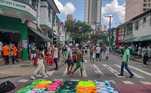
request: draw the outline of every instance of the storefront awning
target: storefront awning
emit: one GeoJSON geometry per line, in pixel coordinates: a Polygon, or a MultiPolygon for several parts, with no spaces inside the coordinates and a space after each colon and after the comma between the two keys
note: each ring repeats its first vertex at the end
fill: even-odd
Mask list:
{"type": "Polygon", "coordinates": [[[49,37],[44,35],[35,29],[31,28],[30,28],[32,31],[43,39],[43,41],[48,41],[46,42],[51,41],[49,37]]]}
{"type": "Polygon", "coordinates": [[[151,35],[146,35],[144,36],[138,37],[134,37],[126,39],[125,42],[136,42],[147,41],[151,40],[151,35]]]}

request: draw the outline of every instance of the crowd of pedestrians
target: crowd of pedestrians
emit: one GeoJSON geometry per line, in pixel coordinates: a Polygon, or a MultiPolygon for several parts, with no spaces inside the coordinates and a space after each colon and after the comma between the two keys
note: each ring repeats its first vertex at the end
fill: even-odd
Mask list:
{"type": "Polygon", "coordinates": [[[99,62],[104,60],[108,60],[109,56],[109,46],[108,46],[104,44],[100,45],[102,44],[95,44],[97,45],[92,45],[90,48],[90,58],[91,62],[99,62]]]}

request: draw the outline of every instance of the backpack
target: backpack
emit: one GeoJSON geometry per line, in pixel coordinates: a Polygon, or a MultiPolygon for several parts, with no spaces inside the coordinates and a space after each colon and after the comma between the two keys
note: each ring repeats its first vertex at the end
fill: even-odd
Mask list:
{"type": "Polygon", "coordinates": [[[16,88],[14,84],[8,80],[9,81],[6,81],[0,84],[0,93],[4,93],[9,92],[15,89],[16,88]]]}

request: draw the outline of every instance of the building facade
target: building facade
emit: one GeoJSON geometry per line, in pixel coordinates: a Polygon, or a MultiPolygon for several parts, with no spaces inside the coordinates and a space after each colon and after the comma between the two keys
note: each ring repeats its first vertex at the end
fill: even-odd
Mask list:
{"type": "MultiPolygon", "coordinates": [[[[139,15],[138,15],[132,19],[121,25],[117,27],[117,36],[116,35],[117,39],[117,42],[118,44],[120,40],[118,39],[121,35],[119,37],[119,33],[118,31],[121,30],[122,32],[122,41],[119,43],[138,43],[140,44],[144,42],[149,42],[151,41],[151,31],[150,33],[151,25],[151,10],[148,11],[143,13],[139,15]]],[[[146,44],[148,43],[144,43],[146,44]]]]}
{"type": "Polygon", "coordinates": [[[43,42],[49,42],[50,40],[49,33],[52,32],[53,34],[53,18],[59,11],[54,1],[55,0],[0,0],[0,33],[1,39],[0,37],[0,42],[7,43],[15,43],[21,50],[21,58],[24,60],[28,60],[29,58],[29,46],[28,48],[29,43],[36,42],[34,43],[43,42]]]}
{"type": "Polygon", "coordinates": [[[97,25],[101,25],[101,0],[85,0],[85,22],[89,24],[90,25],[95,29],[97,25]]]}
{"type": "Polygon", "coordinates": [[[134,17],[138,15],[151,9],[151,0],[126,0],[126,16],[125,20],[128,21],[132,19],[134,17]]]}

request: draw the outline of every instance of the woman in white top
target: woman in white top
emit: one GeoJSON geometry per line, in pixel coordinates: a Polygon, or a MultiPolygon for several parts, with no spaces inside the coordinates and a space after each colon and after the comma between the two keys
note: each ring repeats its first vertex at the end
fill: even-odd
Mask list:
{"type": "Polygon", "coordinates": [[[44,77],[42,78],[47,78],[48,76],[46,73],[46,71],[44,63],[44,57],[42,53],[41,53],[39,54],[38,55],[37,62],[37,66],[32,76],[31,75],[31,79],[36,79],[34,78],[39,76],[37,75],[42,75],[44,77]]]}

